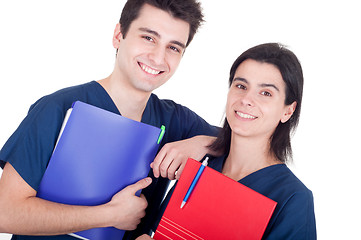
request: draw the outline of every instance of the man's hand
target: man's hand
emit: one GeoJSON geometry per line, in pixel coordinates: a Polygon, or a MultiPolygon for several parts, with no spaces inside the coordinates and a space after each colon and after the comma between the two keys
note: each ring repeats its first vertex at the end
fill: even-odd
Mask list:
{"type": "Polygon", "coordinates": [[[155,177],[161,176],[165,178],[169,178],[170,180],[179,179],[188,158],[192,158],[198,161],[202,159],[205,154],[209,153],[208,146],[216,139],[213,137],[200,135],[188,139],[165,144],[159,152],[151,165],[155,177]]]}
{"type": "Polygon", "coordinates": [[[114,223],[111,225],[119,229],[128,230],[134,230],[140,222],[145,215],[145,210],[148,205],[144,195],[136,196],[136,192],[140,190],[145,188],[151,184],[152,179],[148,177],[143,179],[132,185],[128,186],[113,196],[112,200],[106,205],[111,208],[110,212],[114,215],[114,223]]]}
{"type": "Polygon", "coordinates": [[[17,234],[18,235],[60,235],[84,230],[93,228],[114,226],[115,227],[127,230],[135,229],[140,220],[145,214],[145,208],[148,206],[144,196],[138,197],[134,195],[137,191],[146,187],[151,183],[151,178],[146,178],[141,180],[136,183],[125,188],[121,191],[114,195],[110,202],[96,206],[87,206],[69,205],[52,202],[36,197],[36,191],[29,185],[24,180],[11,165],[7,163],[0,178],[0,232],[17,234]]]}
{"type": "Polygon", "coordinates": [[[152,238],[148,235],[146,234],[144,234],[135,239],[138,240],[145,240],[154,239],[152,238]]]}

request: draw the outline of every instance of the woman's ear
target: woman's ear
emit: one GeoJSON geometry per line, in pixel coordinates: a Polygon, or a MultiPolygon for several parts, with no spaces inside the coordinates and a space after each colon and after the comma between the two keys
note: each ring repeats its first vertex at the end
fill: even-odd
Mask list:
{"type": "Polygon", "coordinates": [[[120,41],[122,38],[121,27],[120,23],[117,23],[115,28],[114,31],[112,42],[113,42],[113,47],[116,49],[120,48],[119,47],[120,41]]]}
{"type": "Polygon", "coordinates": [[[294,112],[297,106],[297,102],[296,101],[291,104],[286,106],[285,109],[284,115],[282,116],[281,121],[283,123],[287,122],[290,119],[294,112]]]}

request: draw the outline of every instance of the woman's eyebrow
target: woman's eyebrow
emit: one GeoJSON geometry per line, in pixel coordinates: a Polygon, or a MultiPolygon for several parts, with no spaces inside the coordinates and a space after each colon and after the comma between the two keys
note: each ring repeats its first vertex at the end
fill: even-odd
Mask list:
{"type": "Polygon", "coordinates": [[[237,77],[232,80],[234,81],[240,81],[248,84],[248,82],[245,78],[237,77]]]}
{"type": "MultiPolygon", "coordinates": [[[[264,83],[257,85],[262,88],[269,87],[273,88],[277,91],[279,92],[280,91],[278,87],[276,85],[267,83],[264,83]]],[[[250,83],[247,80],[247,79],[239,77],[235,77],[233,81],[239,81],[243,82],[247,84],[250,83]]]]}
{"type": "Polygon", "coordinates": [[[261,87],[269,87],[273,88],[279,92],[280,91],[278,87],[276,85],[272,84],[263,83],[263,84],[258,85],[261,87]]]}

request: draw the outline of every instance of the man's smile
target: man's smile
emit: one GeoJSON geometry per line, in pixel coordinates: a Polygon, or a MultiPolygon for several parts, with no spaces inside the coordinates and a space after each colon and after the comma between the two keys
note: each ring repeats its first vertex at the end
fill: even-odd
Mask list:
{"type": "Polygon", "coordinates": [[[146,72],[147,73],[154,75],[157,75],[164,72],[164,71],[157,70],[150,67],[142,63],[138,62],[138,63],[142,70],[146,72]]]}

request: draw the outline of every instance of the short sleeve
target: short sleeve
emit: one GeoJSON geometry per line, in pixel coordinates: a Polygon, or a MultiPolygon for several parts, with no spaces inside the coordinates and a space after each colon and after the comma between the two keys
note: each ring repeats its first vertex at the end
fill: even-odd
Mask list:
{"type": "Polygon", "coordinates": [[[27,115],[13,134],[4,145],[0,152],[0,156],[1,164],[5,166],[5,162],[9,162],[21,176],[33,189],[37,190],[48,163],[57,139],[65,114],[64,108],[53,101],[49,101],[42,98],[32,105],[27,115]]]}
{"type": "Polygon", "coordinates": [[[316,230],[315,225],[314,206],[312,192],[308,190],[308,191],[297,192],[291,196],[278,213],[278,216],[276,216],[276,220],[270,230],[270,234],[263,238],[269,240],[283,239],[302,240],[306,239],[311,240],[316,239],[316,230]]]}
{"type": "Polygon", "coordinates": [[[178,131],[181,135],[181,139],[185,139],[200,135],[217,136],[219,130],[218,128],[207,123],[204,119],[188,108],[182,105],[176,104],[175,107],[175,115],[178,121],[170,122],[172,123],[178,123],[178,126],[172,126],[171,129],[178,131]]]}
{"type": "Polygon", "coordinates": [[[149,100],[142,117],[142,122],[158,127],[162,125],[166,126],[166,130],[160,147],[167,143],[181,140],[193,137],[197,135],[217,136],[219,129],[218,127],[209,124],[201,117],[188,108],[179,104],[178,104],[171,100],[165,99],[161,100],[154,94],[152,94],[149,100]]]}

